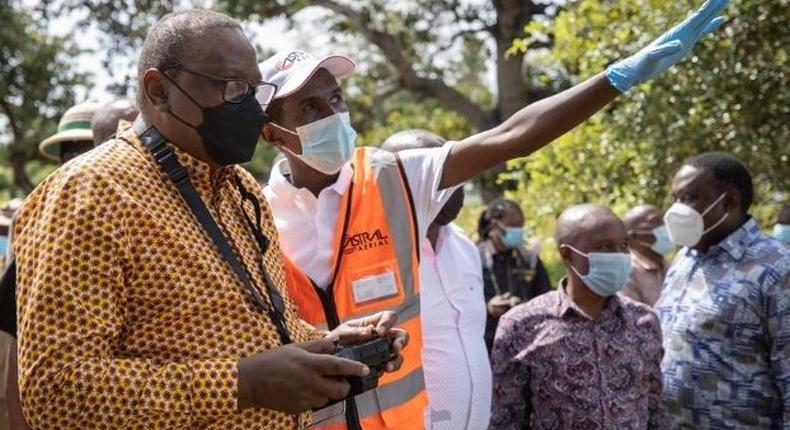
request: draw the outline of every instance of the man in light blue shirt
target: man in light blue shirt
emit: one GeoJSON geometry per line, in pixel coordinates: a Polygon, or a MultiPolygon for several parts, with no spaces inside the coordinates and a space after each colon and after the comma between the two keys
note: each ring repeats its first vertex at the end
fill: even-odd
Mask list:
{"type": "Polygon", "coordinates": [[[790,251],[778,241],[761,233],[757,223],[747,214],[753,199],[752,179],[746,167],[729,153],[711,152],[688,159],[673,178],[672,195],[675,202],[664,218],[671,240],[683,246],[669,269],[656,309],[661,322],[665,353],[662,365],[664,388],[663,396],[672,428],[736,429],[782,429],[790,426],[790,251]]]}

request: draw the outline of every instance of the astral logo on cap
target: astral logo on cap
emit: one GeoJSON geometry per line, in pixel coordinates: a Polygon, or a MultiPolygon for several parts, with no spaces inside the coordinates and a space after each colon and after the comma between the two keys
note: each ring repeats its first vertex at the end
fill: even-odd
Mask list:
{"type": "Polygon", "coordinates": [[[296,49],[279,52],[259,64],[262,80],[277,85],[278,89],[275,99],[285,97],[301,89],[318,70],[324,69],[328,71],[338,80],[346,77],[353,73],[356,68],[355,63],[349,58],[343,55],[331,54],[324,57],[320,60],[311,54],[302,50],[296,49]]]}
{"type": "Polygon", "coordinates": [[[288,69],[294,64],[301,61],[311,59],[312,57],[311,55],[303,51],[291,51],[286,57],[283,61],[277,68],[280,72],[288,69]]]}

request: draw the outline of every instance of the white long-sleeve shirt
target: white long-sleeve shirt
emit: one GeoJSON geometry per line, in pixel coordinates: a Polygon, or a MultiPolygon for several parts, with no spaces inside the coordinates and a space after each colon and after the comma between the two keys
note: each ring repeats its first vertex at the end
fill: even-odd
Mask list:
{"type": "Polygon", "coordinates": [[[489,422],[492,390],[492,378],[488,355],[484,340],[486,316],[481,263],[477,248],[457,226],[441,226],[435,251],[427,239],[423,239],[421,246],[422,259],[420,266],[422,328],[423,332],[423,365],[425,373],[425,381],[430,403],[425,412],[426,430],[486,429],[489,422]]]}

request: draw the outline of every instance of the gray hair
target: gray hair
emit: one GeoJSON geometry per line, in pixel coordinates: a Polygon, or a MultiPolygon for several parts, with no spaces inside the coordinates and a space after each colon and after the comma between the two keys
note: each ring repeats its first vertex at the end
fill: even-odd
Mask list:
{"type": "Polygon", "coordinates": [[[138,106],[142,106],[145,102],[144,92],[142,90],[142,81],[144,73],[151,68],[163,69],[181,64],[182,59],[190,55],[193,49],[192,42],[203,35],[221,29],[242,29],[238,21],[226,15],[202,9],[192,9],[168,14],[151,27],[143,44],[138,62],[138,70],[137,75],[138,83],[137,100],[138,106]]]}

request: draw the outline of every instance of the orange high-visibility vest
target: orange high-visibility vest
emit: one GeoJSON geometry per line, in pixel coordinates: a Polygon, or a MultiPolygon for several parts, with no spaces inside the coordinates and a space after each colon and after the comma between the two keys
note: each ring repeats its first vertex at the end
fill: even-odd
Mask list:
{"type": "Polygon", "coordinates": [[[285,265],[289,293],[303,319],[317,327],[332,329],[343,322],[386,310],[395,311],[398,316],[398,326],[409,332],[409,345],[403,350],[404,362],[399,371],[382,375],[377,388],[355,397],[353,404],[347,402],[345,417],[341,414],[318,425],[322,429],[343,429],[356,427],[351,423],[357,419],[363,429],[424,429],[424,410],[427,404],[421,358],[422,346],[419,287],[419,240],[413,202],[403,169],[396,154],[371,148],[357,148],[352,161],[354,172],[351,184],[342,199],[335,236],[334,275],[332,284],[325,290],[321,289],[287,259],[285,265]]]}

